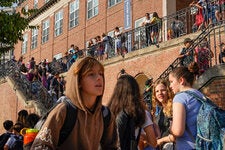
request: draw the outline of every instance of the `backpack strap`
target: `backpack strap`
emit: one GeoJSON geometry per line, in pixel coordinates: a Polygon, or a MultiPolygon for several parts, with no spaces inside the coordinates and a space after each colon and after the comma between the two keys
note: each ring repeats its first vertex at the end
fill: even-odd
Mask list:
{"type": "Polygon", "coordinates": [[[111,113],[108,107],[104,106],[103,105],[101,110],[102,110],[103,119],[104,127],[103,134],[101,139],[101,143],[103,139],[107,133],[107,129],[110,123],[111,117],[111,113]]]}
{"type": "MultiPolygon", "coordinates": [[[[205,97],[202,97],[202,98],[194,92],[193,92],[189,90],[185,91],[182,91],[185,93],[194,97],[203,104],[207,101],[204,100],[205,97]]],[[[187,125],[185,125],[185,128],[188,134],[192,141],[193,142],[195,143],[195,139],[191,132],[191,131],[187,125]]]]}
{"type": "Polygon", "coordinates": [[[188,94],[194,97],[200,102],[205,105],[208,104],[212,107],[215,108],[220,109],[217,105],[213,103],[210,99],[203,95],[202,97],[200,96],[196,93],[192,91],[188,90],[189,91],[183,91],[183,92],[188,94]]]}
{"type": "Polygon", "coordinates": [[[72,103],[67,97],[63,97],[62,102],[64,102],[66,105],[67,111],[65,120],[63,125],[60,131],[59,141],[58,142],[58,146],[60,146],[66,139],[72,131],[76,122],[77,116],[77,110],[76,106],[72,104],[72,103]]]}
{"type": "Polygon", "coordinates": [[[65,96],[61,96],[63,97],[60,97],[56,104],[42,117],[41,118],[35,126],[34,128],[40,130],[47,118],[49,114],[58,104],[62,103],[62,102],[66,104],[67,111],[66,113],[66,117],[64,121],[64,123],[60,131],[59,141],[58,142],[58,146],[59,146],[64,142],[71,132],[74,127],[76,121],[77,115],[77,110],[76,106],[72,104],[72,102],[65,96]]]}

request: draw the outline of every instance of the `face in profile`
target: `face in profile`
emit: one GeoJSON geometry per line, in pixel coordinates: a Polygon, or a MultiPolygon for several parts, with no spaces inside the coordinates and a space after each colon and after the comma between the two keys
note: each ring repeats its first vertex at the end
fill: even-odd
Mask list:
{"type": "Polygon", "coordinates": [[[161,84],[156,85],[155,90],[155,95],[158,101],[162,103],[167,101],[168,99],[168,95],[166,86],[164,84],[160,83],[161,84]]]}
{"type": "Polygon", "coordinates": [[[169,76],[170,87],[172,90],[175,95],[178,91],[179,92],[180,83],[179,82],[171,73],[169,76]]]}

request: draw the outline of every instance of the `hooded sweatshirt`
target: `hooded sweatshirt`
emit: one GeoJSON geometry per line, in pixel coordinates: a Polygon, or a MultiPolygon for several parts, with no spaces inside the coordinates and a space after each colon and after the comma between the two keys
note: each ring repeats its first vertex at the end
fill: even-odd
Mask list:
{"type": "Polygon", "coordinates": [[[65,103],[61,103],[56,106],[49,114],[46,120],[41,129],[36,137],[31,149],[40,150],[46,149],[46,150],[50,149],[65,150],[98,150],[99,147],[106,150],[117,149],[117,136],[115,122],[115,118],[111,112],[111,117],[109,125],[106,129],[105,134],[104,138],[103,136],[104,125],[102,113],[102,96],[98,96],[96,101],[94,110],[91,111],[87,109],[83,103],[79,90],[78,81],[78,75],[74,73],[74,69],[75,70],[79,63],[74,63],[71,67],[67,74],[66,81],[67,81],[66,88],[66,95],[72,102],[77,108],[77,118],[76,122],[72,131],[63,144],[58,147],[57,146],[59,138],[60,130],[63,125],[66,115],[67,108],[65,103]]]}

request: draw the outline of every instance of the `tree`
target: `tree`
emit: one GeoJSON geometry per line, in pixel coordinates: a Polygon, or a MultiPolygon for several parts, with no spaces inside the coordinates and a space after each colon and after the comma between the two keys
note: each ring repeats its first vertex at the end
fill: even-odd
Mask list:
{"type": "MultiPolygon", "coordinates": [[[[13,48],[14,48],[14,46],[20,39],[22,42],[23,38],[23,31],[28,28],[30,27],[29,24],[29,17],[26,16],[28,16],[35,12],[35,10],[29,10],[27,13],[23,8],[21,12],[15,12],[15,11],[8,13],[10,12],[5,12],[4,10],[0,11],[0,50],[0,54],[8,51],[13,48]]],[[[13,3],[15,3],[18,1],[16,0],[0,0],[0,7],[12,7],[13,3]]]]}

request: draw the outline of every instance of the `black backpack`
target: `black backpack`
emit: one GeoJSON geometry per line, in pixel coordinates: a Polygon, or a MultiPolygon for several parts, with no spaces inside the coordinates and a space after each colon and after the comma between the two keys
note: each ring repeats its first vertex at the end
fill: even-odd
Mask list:
{"type": "Polygon", "coordinates": [[[0,150],[4,150],[4,146],[7,141],[11,135],[11,133],[3,133],[0,137],[0,150]]]}
{"type": "Polygon", "coordinates": [[[13,136],[16,140],[14,142],[11,148],[9,149],[12,150],[23,150],[23,138],[21,135],[20,137],[16,135],[14,136],[13,136]]]}
{"type": "Polygon", "coordinates": [[[123,112],[120,112],[117,118],[117,123],[118,131],[119,135],[120,145],[121,150],[138,150],[138,144],[140,136],[141,130],[141,128],[139,128],[139,132],[137,138],[135,136],[135,123],[133,118],[128,115],[125,111],[121,111],[123,112]]]}
{"type": "MultiPolygon", "coordinates": [[[[49,113],[60,103],[64,102],[65,103],[67,108],[67,112],[66,116],[65,121],[60,131],[59,141],[58,142],[58,146],[60,146],[66,139],[69,135],[73,129],[76,121],[77,115],[77,110],[76,106],[72,104],[72,102],[65,96],[61,96],[63,97],[60,97],[57,103],[41,118],[35,126],[36,129],[40,130],[47,118],[49,113]]],[[[105,132],[104,132],[105,130],[109,125],[111,117],[111,113],[108,107],[104,106],[102,106],[102,110],[104,126],[103,136],[101,137],[104,137],[105,132]]],[[[29,145],[25,145],[24,148],[28,150],[33,145],[30,143],[27,144],[29,145]]]]}

